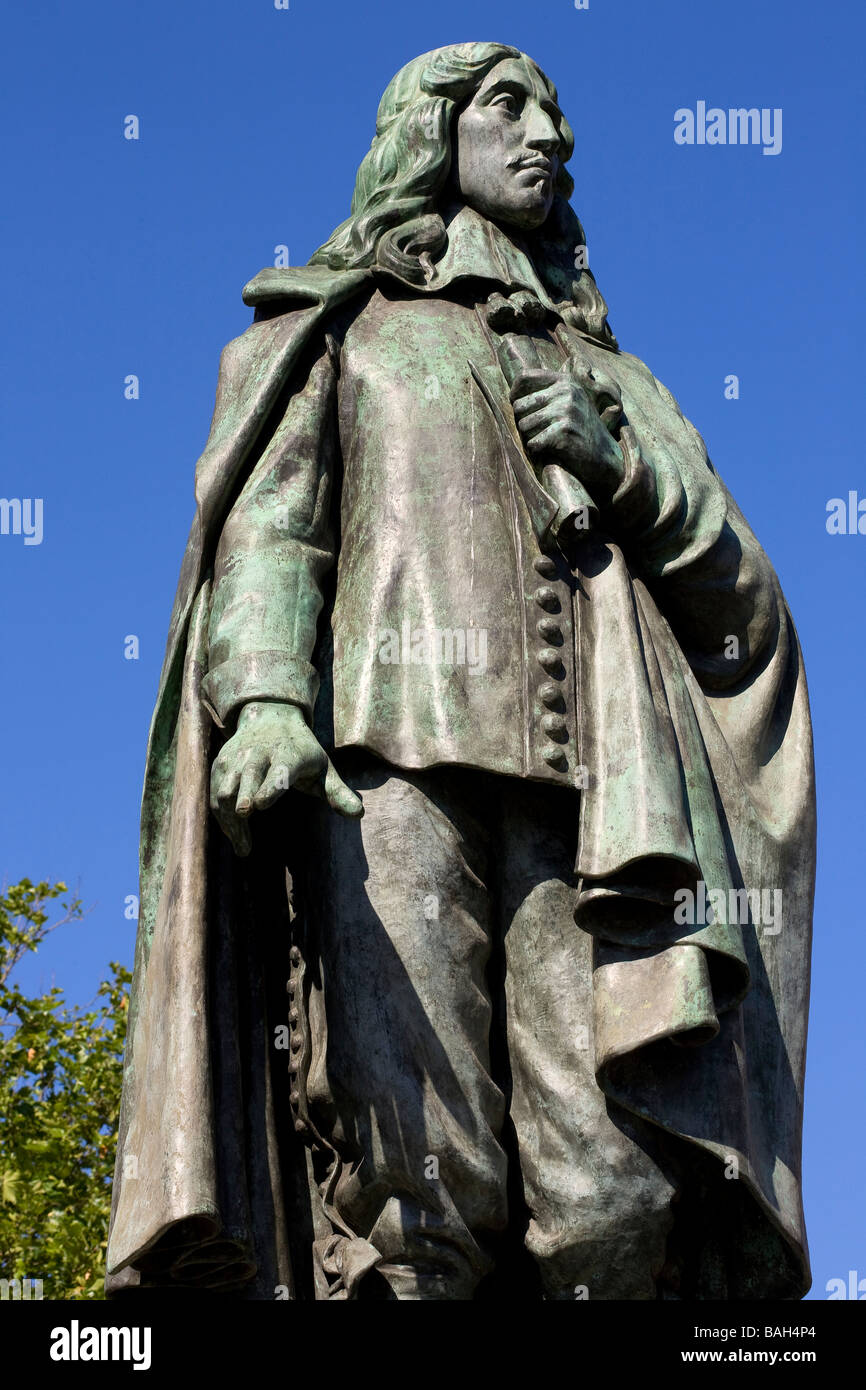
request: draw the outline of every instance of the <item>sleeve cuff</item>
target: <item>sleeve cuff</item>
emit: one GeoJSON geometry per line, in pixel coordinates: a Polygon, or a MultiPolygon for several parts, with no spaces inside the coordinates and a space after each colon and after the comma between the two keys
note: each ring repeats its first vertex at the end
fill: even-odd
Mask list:
{"type": "Polygon", "coordinates": [[[657,501],[657,491],[654,473],[643,457],[633,427],[625,426],[620,433],[619,441],[625,466],[623,479],[610,501],[609,510],[616,518],[618,525],[630,530],[645,526],[651,521],[657,501]]]}
{"type": "Polygon", "coordinates": [[[319,685],[317,673],[309,662],[279,651],[264,651],[238,656],[217,665],[204,678],[202,684],[202,699],[220,727],[226,727],[240,707],[254,700],[268,700],[295,704],[301,707],[309,720],[312,716],[319,685]]]}

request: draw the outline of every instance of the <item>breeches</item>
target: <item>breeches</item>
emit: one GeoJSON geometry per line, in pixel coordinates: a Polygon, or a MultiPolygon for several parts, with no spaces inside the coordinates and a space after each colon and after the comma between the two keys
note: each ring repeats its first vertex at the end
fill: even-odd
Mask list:
{"type": "Polygon", "coordinates": [[[577,792],[453,767],[414,773],[398,771],[364,753],[336,758],[343,777],[362,796],[366,814],[356,822],[310,801],[303,896],[304,952],[311,981],[307,1010],[311,1051],[305,1098],[310,1118],[335,1155],[328,1201],[342,1228],[374,1247],[390,1298],[469,1299],[497,1263],[497,1254],[515,1234],[534,1260],[544,1298],[654,1299],[678,1184],[661,1134],[605,1099],[595,1079],[592,1028],[592,940],[574,924],[577,792]]]}

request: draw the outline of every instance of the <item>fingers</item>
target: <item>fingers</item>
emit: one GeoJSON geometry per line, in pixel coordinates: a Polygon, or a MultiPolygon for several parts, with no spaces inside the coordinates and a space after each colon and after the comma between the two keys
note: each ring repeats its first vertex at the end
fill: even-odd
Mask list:
{"type": "Polygon", "coordinates": [[[569,402],[570,409],[564,406],[558,395],[554,400],[545,401],[536,409],[519,416],[515,413],[519,429],[525,439],[533,440],[544,430],[550,427],[555,427],[563,437],[570,434],[576,438],[584,438],[587,432],[586,427],[587,412],[575,407],[569,402]]]}
{"type": "Polygon", "coordinates": [[[537,369],[523,370],[516,377],[511,387],[510,396],[512,403],[527,395],[555,385],[561,380],[561,374],[553,371],[537,369]]]}
{"type": "Polygon", "coordinates": [[[590,396],[576,383],[566,378],[561,377],[547,386],[527,394],[512,403],[516,419],[544,407],[552,407],[562,414],[576,411],[586,414],[591,407],[590,396]]]}
{"type": "Polygon", "coordinates": [[[544,430],[551,426],[556,425],[562,426],[563,422],[560,416],[548,408],[543,408],[519,419],[518,424],[521,434],[525,440],[532,441],[544,430]]]}
{"type": "Polygon", "coordinates": [[[345,816],[355,818],[362,816],[364,810],[362,801],[342,780],[330,759],[320,745],[316,744],[317,758],[309,760],[301,775],[294,779],[294,783],[302,791],[324,800],[335,810],[345,816]]]}
{"type": "Polygon", "coordinates": [[[266,760],[249,757],[246,762],[241,773],[235,810],[239,816],[247,816],[252,812],[254,801],[263,780],[268,764],[266,760]]]}
{"type": "Polygon", "coordinates": [[[273,760],[269,768],[267,774],[254,798],[254,806],[256,810],[266,810],[279,799],[291,785],[292,781],[291,770],[285,762],[273,760]]]}
{"type": "Polygon", "coordinates": [[[212,794],[211,802],[216,818],[238,854],[242,856],[249,854],[252,842],[247,820],[254,810],[265,810],[275,803],[295,780],[286,761],[259,758],[249,758],[240,770],[234,769],[219,780],[216,797],[212,794]],[[233,793],[236,786],[237,790],[236,800],[233,793]]]}
{"type": "Polygon", "coordinates": [[[563,436],[562,426],[560,422],[554,422],[530,438],[527,445],[535,452],[542,452],[546,449],[554,449],[561,443],[563,436]]]}
{"type": "Polygon", "coordinates": [[[213,808],[215,817],[223,832],[229,840],[236,854],[240,857],[246,857],[250,853],[252,844],[249,826],[235,815],[234,811],[220,805],[213,808]]]}
{"type": "Polygon", "coordinates": [[[211,779],[211,793],[210,804],[218,823],[232,845],[235,853],[241,857],[247,856],[251,849],[251,838],[249,828],[237,814],[236,805],[244,795],[244,778],[250,779],[248,767],[226,766],[218,756],[214,764],[211,779]]]}
{"type": "Polygon", "coordinates": [[[252,840],[247,820],[254,810],[267,810],[292,786],[323,799],[338,813],[353,818],[363,815],[363,802],[342,780],[325,752],[310,731],[305,728],[277,740],[275,749],[258,742],[246,747],[237,734],[218,755],[212,769],[210,804],[218,823],[239,856],[244,857],[251,852],[252,840]]]}
{"type": "Polygon", "coordinates": [[[608,430],[614,430],[622,419],[624,411],[621,390],[618,383],[600,365],[591,366],[579,356],[570,358],[571,372],[593,401],[603,423],[608,430]]]}
{"type": "Polygon", "coordinates": [[[516,418],[560,399],[564,402],[566,391],[574,401],[593,401],[605,422],[618,420],[622,414],[622,396],[618,384],[603,370],[590,368],[579,360],[571,362],[571,371],[567,373],[531,369],[520,372],[512,385],[510,396],[516,418]],[[577,396],[572,390],[573,386],[578,388],[577,396]]]}
{"type": "Polygon", "coordinates": [[[590,392],[596,398],[608,396],[622,408],[622,398],[620,386],[609,373],[601,366],[596,364],[589,368],[582,360],[571,359],[570,365],[575,376],[590,392]]]}
{"type": "Polygon", "coordinates": [[[240,783],[241,767],[231,764],[227,765],[221,754],[214,762],[211,775],[211,793],[210,800],[211,808],[217,816],[228,811],[233,811],[236,794],[240,783]]]}
{"type": "Polygon", "coordinates": [[[357,818],[363,815],[364,811],[363,803],[356,793],[352,791],[340,777],[329,758],[324,784],[324,795],[329,805],[335,810],[346,817],[357,818]]]}
{"type": "Polygon", "coordinates": [[[342,815],[353,818],[363,815],[363,802],[342,780],[329,759],[323,773],[314,778],[308,776],[298,780],[296,784],[300,790],[307,794],[312,795],[327,802],[330,807],[342,815]]]}
{"type": "Polygon", "coordinates": [[[529,393],[513,401],[515,417],[519,418],[524,415],[543,406],[552,404],[560,394],[553,385],[529,393]]]}

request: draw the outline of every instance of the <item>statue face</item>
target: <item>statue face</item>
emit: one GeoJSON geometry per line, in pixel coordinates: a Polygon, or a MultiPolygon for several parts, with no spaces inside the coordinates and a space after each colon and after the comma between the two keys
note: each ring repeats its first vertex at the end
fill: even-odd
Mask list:
{"type": "Polygon", "coordinates": [[[545,221],[553,202],[555,182],[560,165],[560,111],[537,70],[523,58],[503,60],[492,69],[472,99],[456,119],[455,182],[463,201],[495,222],[527,230],[535,229],[545,221]]]}

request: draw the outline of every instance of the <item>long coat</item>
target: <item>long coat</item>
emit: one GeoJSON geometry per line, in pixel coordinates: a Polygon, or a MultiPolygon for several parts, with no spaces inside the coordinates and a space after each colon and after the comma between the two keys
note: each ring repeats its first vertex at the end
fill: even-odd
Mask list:
{"type": "MultiPolygon", "coordinates": [[[[800,1145],[814,861],[814,789],[808,697],[797,636],[772,567],[673,398],[641,362],[561,325],[532,339],[541,364],[561,369],[570,353],[622,392],[626,479],[607,508],[588,507],[566,556],[555,540],[581,488],[558,470],[532,469],[515,432],[496,344],[459,259],[423,292],[373,271],[264,271],[244,292],[261,317],[223,352],[212,431],[196,472],[197,511],[184,560],[151,733],[142,813],[141,906],[109,1249],[110,1292],[150,1283],[228,1289],[249,1297],[297,1296],[292,1267],[307,1238],[296,1200],[307,1184],[303,1152],[281,1110],[283,1085],[268,1031],[280,1021],[277,881],[264,817],[252,860],[237,861],[208,820],[208,781],[213,739],[229,735],[241,705],[257,697],[301,704],[327,748],[362,746],[407,769],[451,763],[576,787],[577,925],[595,936],[593,1033],[598,1085],[615,1101],[702,1151],[739,1180],[722,1218],[744,1251],[738,1297],[800,1297],[810,1282],[800,1191],[800,1145]],[[445,633],[452,650],[431,661],[429,643],[445,633]]],[[[539,290],[531,269],[494,257],[485,291],[539,290]]]]}

